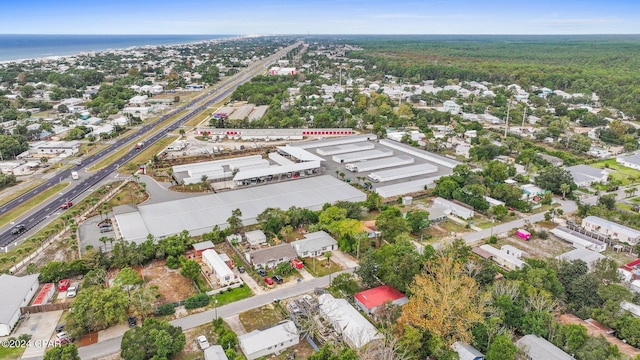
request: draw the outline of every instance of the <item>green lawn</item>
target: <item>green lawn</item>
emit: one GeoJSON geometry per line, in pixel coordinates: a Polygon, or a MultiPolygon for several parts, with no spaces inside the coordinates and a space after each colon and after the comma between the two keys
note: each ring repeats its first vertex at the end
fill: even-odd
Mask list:
{"type": "Polygon", "coordinates": [[[319,260],[315,258],[304,259],[305,268],[309,273],[315,277],[320,277],[328,275],[329,273],[333,273],[341,270],[341,267],[335,263],[331,261],[330,263],[330,267],[326,267],[326,260],[319,260]]]}
{"type": "Polygon", "coordinates": [[[0,347],[0,359],[7,360],[15,360],[20,359],[22,355],[26,348],[22,348],[16,347],[17,348],[0,347]]]}
{"type": "Polygon", "coordinates": [[[598,168],[607,168],[616,171],[611,173],[612,178],[621,181],[621,185],[624,186],[631,184],[637,183],[640,179],[640,171],[623,166],[617,163],[615,159],[609,159],[605,160],[599,161],[589,165],[598,168]]]}
{"type": "Polygon", "coordinates": [[[284,316],[279,308],[274,308],[273,305],[267,305],[260,308],[250,310],[239,314],[240,320],[244,328],[248,332],[278,323],[280,321],[284,320],[284,316]]]}
{"type": "Polygon", "coordinates": [[[214,297],[217,301],[217,306],[221,306],[247,298],[253,296],[252,290],[245,284],[244,286],[233,289],[229,291],[215,295],[214,297]]]}

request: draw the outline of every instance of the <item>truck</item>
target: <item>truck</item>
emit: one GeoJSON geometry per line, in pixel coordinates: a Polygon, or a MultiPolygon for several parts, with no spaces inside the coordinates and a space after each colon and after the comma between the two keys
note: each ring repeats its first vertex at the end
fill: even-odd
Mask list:
{"type": "Polygon", "coordinates": [[[71,174],[72,179],[74,180],[78,180],[79,178],[78,172],[76,171],[72,171],[71,174]]]}
{"type": "Polygon", "coordinates": [[[138,142],[137,144],[136,142],[135,149],[137,150],[141,149],[144,145],[144,142],[138,142]]]}

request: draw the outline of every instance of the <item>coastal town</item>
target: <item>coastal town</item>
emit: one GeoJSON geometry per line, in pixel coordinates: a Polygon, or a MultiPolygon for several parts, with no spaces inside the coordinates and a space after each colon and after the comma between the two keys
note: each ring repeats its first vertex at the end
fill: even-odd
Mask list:
{"type": "Polygon", "coordinates": [[[482,75],[468,69],[447,73],[436,65],[397,61],[401,54],[411,60],[411,41],[386,44],[359,37],[248,36],[177,45],[137,47],[0,63],[0,287],[11,290],[0,296],[0,357],[10,359],[395,359],[580,359],[640,359],[640,260],[640,162],[637,108],[613,98],[615,91],[602,84],[602,93],[574,79],[539,80],[482,75]]]}

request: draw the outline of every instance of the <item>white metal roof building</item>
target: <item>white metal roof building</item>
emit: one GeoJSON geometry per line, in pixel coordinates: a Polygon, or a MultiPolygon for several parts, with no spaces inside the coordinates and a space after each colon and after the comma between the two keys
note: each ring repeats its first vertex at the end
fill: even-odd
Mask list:
{"type": "Polygon", "coordinates": [[[292,320],[285,320],[275,325],[265,329],[259,329],[243,335],[238,336],[238,343],[247,360],[252,360],[263,357],[278,352],[278,353],[289,347],[299,344],[299,336],[298,331],[292,320]]]}
{"type": "Polygon", "coordinates": [[[34,274],[20,277],[4,274],[0,275],[0,289],[3,289],[0,299],[0,336],[5,336],[9,335],[11,331],[18,321],[20,316],[20,308],[28,305],[38,289],[39,285],[38,278],[39,274],[34,274]]]}
{"type": "Polygon", "coordinates": [[[527,359],[534,360],[573,360],[574,358],[543,338],[537,336],[532,334],[529,334],[516,341],[516,345],[526,353],[527,359]]]}
{"type": "Polygon", "coordinates": [[[445,167],[452,168],[462,163],[455,160],[451,159],[438,155],[422,150],[397,142],[392,141],[384,139],[382,139],[378,142],[381,144],[388,147],[431,162],[445,167]]]}
{"type": "Polygon", "coordinates": [[[325,252],[334,250],[338,248],[337,241],[324,231],[316,232],[305,234],[304,239],[302,239],[291,242],[291,245],[295,250],[299,257],[312,257],[321,255],[325,252]]]}
{"type": "Polygon", "coordinates": [[[394,156],[368,161],[364,161],[348,164],[344,166],[348,170],[356,172],[363,172],[393,167],[407,165],[414,163],[415,161],[413,157],[406,155],[402,155],[398,156],[394,156]]]}
{"type": "Polygon", "coordinates": [[[294,162],[290,160],[276,152],[270,152],[268,155],[269,159],[281,166],[289,165],[294,164],[294,162]]]}
{"type": "Polygon", "coordinates": [[[301,161],[323,161],[322,158],[300,147],[287,145],[283,147],[281,146],[277,147],[278,151],[282,153],[285,153],[301,161]]]}
{"type": "Polygon", "coordinates": [[[599,252],[602,252],[606,250],[607,245],[605,242],[592,238],[591,237],[561,226],[559,226],[549,231],[554,235],[563,240],[571,243],[575,247],[580,247],[599,252]]]}
{"type": "Polygon", "coordinates": [[[242,220],[244,225],[256,224],[256,216],[269,207],[286,210],[293,206],[316,210],[321,209],[324,204],[340,201],[360,202],[366,200],[366,195],[357,189],[329,175],[323,175],[229,191],[161,203],[138,206],[136,210],[114,215],[116,223],[124,241],[144,242],[149,233],[158,238],[177,234],[184,230],[195,236],[208,232],[216,225],[224,229],[228,226],[227,221],[233,210],[240,209],[243,215],[242,220]]]}
{"type": "Polygon", "coordinates": [[[425,187],[429,188],[434,186],[436,180],[442,176],[434,176],[436,177],[425,178],[411,181],[401,182],[389,185],[379,186],[375,187],[374,191],[378,193],[381,197],[386,198],[421,191],[425,189],[425,187]]]}
{"type": "Polygon", "coordinates": [[[225,353],[224,348],[220,345],[213,345],[204,350],[204,356],[205,360],[228,360],[228,358],[225,353]]]}
{"type": "Polygon", "coordinates": [[[225,285],[231,282],[234,278],[234,274],[233,272],[216,251],[212,249],[209,249],[202,252],[202,259],[205,264],[208,265],[212,272],[216,277],[221,285],[225,285]]]}
{"type": "Polygon", "coordinates": [[[362,142],[377,139],[377,135],[373,134],[366,134],[362,135],[354,135],[345,137],[328,139],[322,140],[312,141],[296,144],[293,146],[304,149],[323,147],[332,146],[362,142]]]}
{"type": "Polygon", "coordinates": [[[358,142],[358,143],[338,145],[334,146],[322,147],[316,149],[316,151],[319,155],[326,156],[334,155],[344,153],[368,150],[374,149],[375,146],[371,143],[367,142],[358,142]]]}
{"type": "Polygon", "coordinates": [[[423,175],[438,172],[438,167],[434,165],[428,164],[417,164],[419,165],[414,165],[375,172],[368,175],[367,179],[377,182],[383,182],[423,175]]]}
{"type": "Polygon", "coordinates": [[[596,216],[587,216],[582,221],[582,227],[588,230],[610,236],[614,239],[634,245],[640,241],[640,231],[596,216]]]}
{"type": "Polygon", "coordinates": [[[580,260],[584,261],[587,265],[589,269],[592,269],[597,261],[606,258],[605,256],[597,252],[592,251],[581,247],[578,247],[574,249],[557,256],[556,259],[569,261],[580,260]]]}
{"type": "Polygon", "coordinates": [[[330,322],[335,331],[341,335],[345,343],[352,348],[359,349],[363,347],[374,340],[383,338],[382,336],[372,324],[362,315],[345,299],[337,299],[329,294],[323,294],[319,296],[319,306],[320,312],[324,318],[330,322]]]}
{"type": "Polygon", "coordinates": [[[266,168],[261,168],[247,169],[243,171],[239,171],[234,177],[233,180],[236,185],[243,185],[243,181],[246,180],[257,179],[263,177],[292,173],[310,171],[320,168],[320,161],[309,161],[305,162],[295,163],[289,165],[279,166],[273,166],[266,168]]]}
{"type": "Polygon", "coordinates": [[[375,149],[371,150],[355,152],[333,155],[332,160],[338,163],[346,163],[364,160],[381,158],[393,155],[393,151],[388,149],[375,149]]]}

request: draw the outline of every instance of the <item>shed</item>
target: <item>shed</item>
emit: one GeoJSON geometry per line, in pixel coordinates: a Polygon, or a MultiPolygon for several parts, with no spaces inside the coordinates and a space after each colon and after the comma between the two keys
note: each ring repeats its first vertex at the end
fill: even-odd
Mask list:
{"type": "Polygon", "coordinates": [[[451,345],[451,348],[458,354],[459,360],[484,360],[486,356],[472,346],[466,343],[459,341],[457,341],[451,345]]]}
{"type": "Polygon", "coordinates": [[[212,345],[204,350],[204,359],[207,360],[228,360],[228,357],[227,357],[223,347],[220,345],[212,345]]]}
{"type": "Polygon", "coordinates": [[[197,243],[193,244],[193,248],[196,256],[198,257],[202,256],[202,252],[209,249],[213,249],[214,245],[212,241],[204,241],[197,243]]]}
{"type": "Polygon", "coordinates": [[[247,242],[253,246],[256,246],[267,242],[266,236],[264,232],[260,230],[253,230],[255,231],[250,231],[245,233],[245,238],[247,242]]]}

